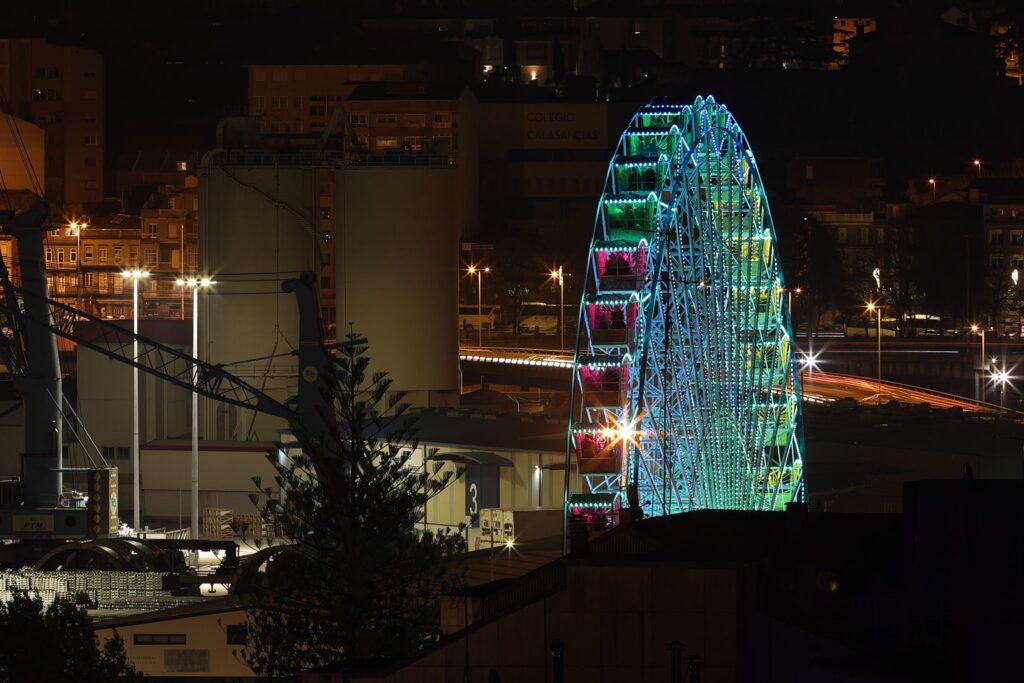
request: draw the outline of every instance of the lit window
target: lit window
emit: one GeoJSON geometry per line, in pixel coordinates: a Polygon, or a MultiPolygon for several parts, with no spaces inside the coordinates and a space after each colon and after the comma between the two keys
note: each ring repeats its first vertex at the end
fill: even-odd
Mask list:
{"type": "Polygon", "coordinates": [[[384,150],[397,149],[398,145],[398,138],[394,136],[386,136],[382,137],[374,137],[374,148],[377,150],[384,150]]]}
{"type": "Polygon", "coordinates": [[[433,116],[433,126],[436,128],[452,128],[452,112],[435,112],[433,116]]]}
{"type": "Polygon", "coordinates": [[[418,114],[407,114],[405,117],[405,125],[409,127],[425,127],[426,123],[425,114],[420,113],[418,114]]]}
{"type": "Polygon", "coordinates": [[[398,118],[396,113],[384,113],[382,114],[377,114],[375,120],[377,125],[388,125],[393,126],[397,125],[398,118]]]}
{"type": "Polygon", "coordinates": [[[187,162],[185,161],[178,161],[177,164],[177,170],[182,172],[187,171],[187,162]]]}

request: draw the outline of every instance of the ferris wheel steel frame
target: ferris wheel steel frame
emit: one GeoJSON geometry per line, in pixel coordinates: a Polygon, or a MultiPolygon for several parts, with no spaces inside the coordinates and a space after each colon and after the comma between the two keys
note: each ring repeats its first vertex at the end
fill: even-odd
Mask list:
{"type": "Polygon", "coordinates": [[[612,523],[628,499],[648,517],[702,509],[780,510],[789,502],[806,500],[799,382],[785,286],[776,250],[776,236],[758,169],[745,135],[729,111],[711,97],[699,97],[690,105],[654,101],[638,110],[623,133],[607,171],[591,241],[574,358],[565,477],[566,514],[601,526],[612,523]]]}

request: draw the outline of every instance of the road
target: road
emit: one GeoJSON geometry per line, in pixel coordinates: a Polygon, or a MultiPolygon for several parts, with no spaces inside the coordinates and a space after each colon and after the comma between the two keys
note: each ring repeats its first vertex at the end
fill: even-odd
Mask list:
{"type": "MultiPolygon", "coordinates": [[[[880,384],[875,380],[868,378],[824,372],[815,370],[801,372],[801,389],[805,399],[815,402],[828,402],[848,398],[867,404],[878,402],[885,403],[895,400],[902,404],[925,404],[945,408],[958,408],[971,412],[1000,412],[999,406],[977,402],[971,399],[913,386],[884,382],[880,384]]],[[[463,365],[471,363],[486,366],[524,367],[524,374],[529,375],[527,368],[545,368],[568,371],[572,369],[573,353],[539,349],[520,349],[463,347],[460,351],[460,360],[463,365]]]]}

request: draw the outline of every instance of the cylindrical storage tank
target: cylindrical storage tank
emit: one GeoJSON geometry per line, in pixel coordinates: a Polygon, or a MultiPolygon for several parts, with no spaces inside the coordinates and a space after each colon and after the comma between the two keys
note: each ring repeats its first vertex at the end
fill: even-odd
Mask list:
{"type": "Polygon", "coordinates": [[[351,329],[367,338],[372,370],[389,372],[393,389],[408,392],[408,402],[421,406],[456,405],[458,393],[458,244],[460,233],[457,216],[460,188],[455,168],[420,166],[349,167],[338,170],[336,186],[336,231],[337,327],[339,339],[351,329]]]}
{"type": "MultiPolygon", "coordinates": [[[[318,171],[316,166],[291,165],[271,152],[248,155],[228,151],[210,153],[199,171],[201,275],[210,275],[217,284],[199,294],[200,357],[205,361],[222,364],[258,359],[228,366],[228,371],[282,402],[297,394],[297,359],[287,353],[299,347],[298,310],[294,295],[281,291],[281,282],[308,270],[319,272],[320,264],[317,251],[318,171]]],[[[201,434],[210,439],[276,439],[284,421],[214,401],[204,401],[201,434]]]]}

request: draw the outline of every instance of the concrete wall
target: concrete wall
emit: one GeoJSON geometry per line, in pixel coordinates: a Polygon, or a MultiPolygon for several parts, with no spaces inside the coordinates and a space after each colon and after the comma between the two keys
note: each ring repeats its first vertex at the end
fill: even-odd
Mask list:
{"type": "Polygon", "coordinates": [[[336,253],[337,313],[339,336],[351,327],[368,338],[373,369],[387,371],[393,380],[393,389],[411,392],[408,400],[417,405],[440,405],[458,400],[458,341],[457,336],[459,211],[460,197],[458,167],[391,166],[387,167],[345,167],[337,173],[336,253]]]}
{"type": "MultiPolygon", "coordinates": [[[[298,312],[293,295],[281,292],[281,281],[307,270],[320,271],[316,262],[314,229],[317,224],[318,185],[316,168],[220,165],[214,151],[200,170],[200,268],[218,281],[214,289],[200,299],[200,346],[203,359],[215,363],[228,363],[287,352],[298,348],[298,312]]],[[[230,406],[210,404],[204,412],[203,436],[214,439],[274,439],[284,421],[230,406]]],[[[297,392],[297,360],[286,356],[232,366],[229,371],[282,402],[297,392]]]]}
{"type": "MultiPolygon", "coordinates": [[[[276,489],[273,478],[276,473],[265,455],[274,445],[264,442],[214,443],[200,442],[199,464],[200,512],[205,508],[220,508],[232,510],[236,514],[255,514],[259,512],[247,496],[256,491],[252,476],[261,476],[264,487],[270,486],[276,489]]],[[[141,451],[141,483],[144,518],[151,526],[186,527],[190,526],[191,494],[191,444],[187,441],[146,444],[141,451]]]]}
{"type": "MultiPolygon", "coordinates": [[[[245,624],[245,614],[240,609],[216,613],[155,619],[141,623],[115,624],[116,631],[123,638],[128,659],[141,673],[152,676],[209,677],[250,677],[254,674],[241,658],[244,646],[227,643],[227,626],[245,624]],[[134,644],[136,634],[185,634],[186,644],[165,645],[161,644],[134,644]],[[207,662],[209,666],[197,667],[203,670],[184,672],[173,663],[180,658],[180,651],[189,651],[186,656],[197,662],[207,662]]],[[[100,625],[94,630],[101,647],[113,634],[114,628],[100,625]]]]}

